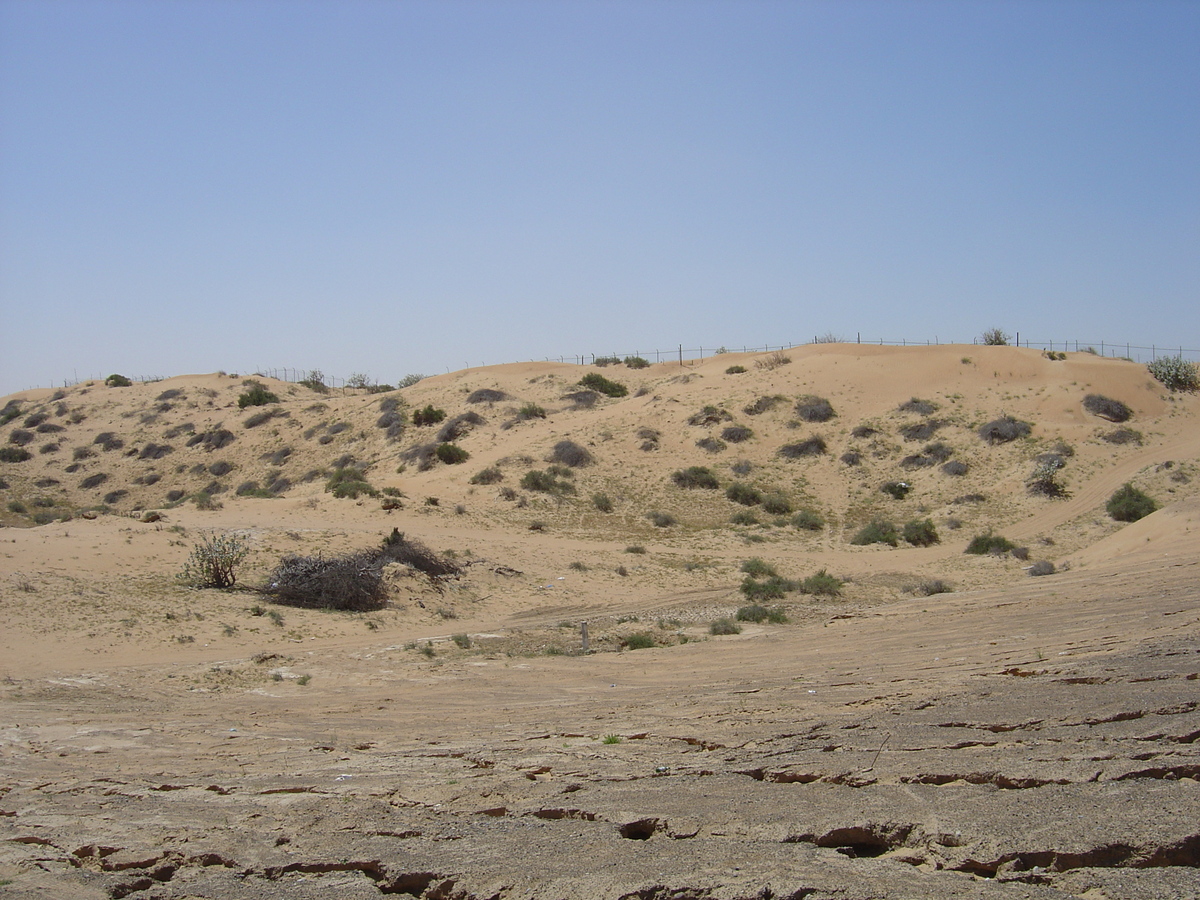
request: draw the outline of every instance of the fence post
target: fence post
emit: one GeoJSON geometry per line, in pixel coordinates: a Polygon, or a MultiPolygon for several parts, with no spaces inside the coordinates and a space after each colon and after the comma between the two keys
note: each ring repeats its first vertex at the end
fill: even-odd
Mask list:
{"type": "Polygon", "coordinates": [[[582,653],[587,654],[589,651],[589,642],[588,623],[586,620],[581,623],[581,637],[582,653]]]}

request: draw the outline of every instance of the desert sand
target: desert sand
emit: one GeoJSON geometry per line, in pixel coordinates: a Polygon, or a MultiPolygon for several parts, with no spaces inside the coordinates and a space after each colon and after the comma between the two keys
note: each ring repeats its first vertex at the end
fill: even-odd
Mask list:
{"type": "Polygon", "coordinates": [[[0,895],[21,898],[491,898],[1196,898],[1200,885],[1200,396],[1167,392],[1140,364],[1073,352],[1063,361],[1016,347],[818,344],[770,354],[735,354],[637,369],[535,363],[462,370],[389,392],[325,392],[259,377],[279,403],[239,408],[247,374],[188,375],[122,388],[93,382],[1,398],[0,446],[26,448],[31,458],[0,467],[0,895]],[[394,528],[463,567],[459,577],[436,581],[407,566],[387,567],[387,606],[366,613],[295,608],[258,591],[286,554],[332,555],[377,547],[394,528]],[[744,608],[742,564],[754,558],[799,581],[823,569],[844,582],[837,597],[792,592],[765,602],[787,621],[741,621],[739,634],[711,634],[711,624],[744,608]],[[204,534],[240,534],[250,546],[235,590],[196,589],[176,577],[204,534]],[[928,546],[850,543],[866,523],[930,521],[940,540],[928,546]],[[1126,482],[1152,496],[1161,508],[1131,525],[1108,517],[1104,503],[1126,482]],[[560,441],[587,451],[590,463],[558,470],[559,495],[522,487],[527,472],[546,472],[560,441]],[[337,467],[357,466],[378,494],[339,499],[325,488],[337,467]],[[989,444],[978,430],[1004,415],[1031,426],[1028,435],[989,444]],[[731,483],[751,486],[792,511],[771,512],[726,498],[731,483]],[[1027,488],[1045,454],[1057,456],[1057,498],[1027,488]],[[1116,424],[1083,407],[1089,393],[1125,403],[1132,418],[1116,424]],[[429,454],[450,422],[467,461],[447,465],[429,454]],[[969,540],[987,532],[1009,538],[1016,553],[964,554],[969,540]],[[627,386],[626,397],[579,396],[589,371],[627,386]],[[671,476],[690,466],[708,467],[720,488],[680,488],[671,476]],[[835,415],[812,423],[796,410],[811,395],[828,401],[835,415]],[[448,414],[440,424],[413,426],[410,413],[430,405],[448,414]],[[824,520],[812,531],[792,524],[801,509],[824,520]],[[880,490],[891,481],[909,486],[902,500],[880,490]],[[1029,577],[1034,563],[1053,564],[1053,575],[1029,577]]]}

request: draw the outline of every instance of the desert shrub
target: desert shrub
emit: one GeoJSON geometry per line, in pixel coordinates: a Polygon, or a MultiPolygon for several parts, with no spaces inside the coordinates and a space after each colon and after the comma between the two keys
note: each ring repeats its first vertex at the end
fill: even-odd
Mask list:
{"type": "Polygon", "coordinates": [[[760,558],[754,556],[753,558],[743,561],[740,567],[740,571],[754,578],[760,578],[774,576],[778,574],[774,567],[760,558]]]}
{"type": "Polygon", "coordinates": [[[808,595],[829,596],[839,596],[843,581],[830,574],[823,568],[816,573],[800,581],[799,590],[803,593],[808,595]]]}
{"type": "Polygon", "coordinates": [[[101,485],[107,481],[109,477],[106,473],[96,473],[83,479],[80,484],[80,488],[86,490],[92,489],[101,485]]]}
{"type": "Polygon", "coordinates": [[[1112,494],[1106,504],[1106,510],[1109,516],[1118,521],[1129,522],[1135,522],[1155,511],[1159,506],[1152,498],[1128,482],[1112,494]]]}
{"type": "Polygon", "coordinates": [[[915,546],[929,546],[940,543],[940,538],[931,519],[912,519],[903,526],[902,536],[905,541],[915,546]]]}
{"type": "Polygon", "coordinates": [[[1122,423],[1128,421],[1132,416],[1132,410],[1123,402],[1097,394],[1087,394],[1082,402],[1085,410],[1092,414],[1116,423],[1122,423]]]}
{"type": "Polygon", "coordinates": [[[22,448],[9,446],[0,447],[0,462],[15,463],[23,462],[32,458],[32,454],[28,451],[22,448]]]}
{"type": "Polygon", "coordinates": [[[805,422],[814,423],[826,422],[836,415],[831,404],[827,399],[814,395],[805,395],[798,400],[795,406],[795,412],[798,418],[805,422]]]}
{"type": "Polygon", "coordinates": [[[212,533],[202,534],[193,547],[190,555],[178,577],[182,581],[196,587],[231,588],[236,582],[236,570],[249,553],[249,541],[247,537],[237,533],[230,532],[221,534],[212,533]]]}
{"type": "Polygon", "coordinates": [[[455,576],[462,572],[462,567],[446,556],[440,555],[416,539],[408,538],[395,527],[384,540],[379,554],[386,561],[405,564],[433,578],[455,576]]]}
{"type": "Polygon", "coordinates": [[[400,454],[400,458],[403,462],[416,464],[419,471],[426,471],[432,468],[437,462],[436,450],[438,446],[437,442],[426,442],[409,448],[400,454]]]}
{"type": "Polygon", "coordinates": [[[775,351],[764,357],[755,360],[755,367],[766,371],[770,371],[792,362],[791,358],[782,351],[775,351]]]}
{"type": "Polygon", "coordinates": [[[725,374],[741,374],[747,372],[746,367],[741,365],[732,365],[725,370],[725,374]]]}
{"type": "Polygon", "coordinates": [[[861,464],[861,454],[856,451],[848,451],[839,458],[841,462],[848,466],[857,466],[861,464]]]}
{"type": "Polygon", "coordinates": [[[1051,575],[1056,572],[1056,567],[1052,562],[1045,560],[1041,560],[1034,563],[1028,570],[1028,574],[1035,577],[1042,576],[1051,575]]]}
{"type": "Polygon", "coordinates": [[[826,441],[818,435],[805,440],[784,445],[776,453],[786,459],[794,459],[821,455],[825,453],[827,449],[826,441]]]}
{"type": "Polygon", "coordinates": [[[207,471],[215,477],[220,477],[225,475],[234,469],[232,464],[226,461],[219,461],[207,467],[207,471]]]}
{"type": "Polygon", "coordinates": [[[40,454],[47,454],[56,452],[61,449],[61,444],[54,442],[41,445],[38,449],[40,454]]]}
{"type": "MultiPolygon", "coordinates": [[[[293,450],[289,445],[263,454],[259,458],[275,466],[280,466],[292,455],[293,450]]],[[[352,457],[347,456],[341,461],[335,463],[335,467],[345,465],[352,461],[352,457]]]]}
{"type": "Polygon", "coordinates": [[[158,460],[172,452],[175,449],[169,445],[159,445],[152,442],[145,445],[138,455],[138,459],[143,460],[158,460]]]}
{"type": "Polygon", "coordinates": [[[408,373],[397,381],[397,389],[403,389],[415,385],[426,377],[425,375],[417,373],[408,373]]]}
{"type": "Polygon", "coordinates": [[[319,393],[329,393],[329,388],[325,382],[325,376],[321,370],[314,369],[307,372],[304,378],[298,381],[299,384],[319,393]]]}
{"type": "MultiPolygon", "coordinates": [[[[598,392],[591,390],[584,390],[567,393],[563,395],[563,399],[570,401],[575,409],[590,409],[598,402],[600,395],[598,392]]],[[[544,417],[544,410],[541,416],[544,417]]]]}
{"type": "Polygon", "coordinates": [[[443,442],[436,447],[435,452],[438,459],[444,463],[450,465],[459,464],[466,461],[470,455],[468,451],[453,443],[443,442]]]}
{"type": "Polygon", "coordinates": [[[979,436],[987,443],[992,445],[1010,442],[1014,440],[1028,436],[1031,431],[1031,426],[1027,423],[1016,419],[1009,415],[1005,415],[982,426],[978,429],[979,436]]]}
{"type": "Polygon", "coordinates": [[[922,453],[930,458],[936,463],[942,463],[950,459],[954,452],[952,448],[943,442],[939,441],[927,445],[922,449],[922,453]]]}
{"type": "Polygon", "coordinates": [[[708,467],[693,466],[686,469],[676,471],[672,476],[672,480],[678,487],[687,488],[719,489],[719,481],[708,467]]]}
{"type": "Polygon", "coordinates": [[[127,387],[132,386],[132,381],[128,377],[115,373],[108,376],[105,380],[105,385],[111,388],[118,387],[127,387]]]}
{"type": "Polygon", "coordinates": [[[763,500],[763,495],[758,489],[740,482],[735,482],[726,489],[726,497],[730,500],[745,506],[755,506],[761,504],[763,500]]]}
{"type": "Polygon", "coordinates": [[[262,498],[272,498],[275,496],[270,490],[262,488],[258,481],[247,481],[238,486],[235,491],[236,496],[262,498]]]}
{"type": "Polygon", "coordinates": [[[624,358],[624,364],[631,369],[641,369],[649,367],[650,363],[644,358],[637,356],[628,356],[624,358]]]}
{"type": "Polygon", "coordinates": [[[753,467],[752,463],[744,458],[731,464],[730,469],[737,476],[744,477],[752,471],[753,467]]]}
{"type": "MultiPolygon", "coordinates": [[[[285,415],[284,411],[278,407],[274,407],[250,415],[243,423],[244,427],[248,429],[256,427],[276,417],[285,415]]],[[[245,404],[248,405],[264,405],[262,404],[245,404]]]]}
{"type": "Polygon", "coordinates": [[[46,422],[49,418],[49,413],[43,411],[39,411],[30,415],[24,420],[23,425],[26,428],[36,428],[46,422]]]}
{"type": "Polygon", "coordinates": [[[900,427],[899,432],[906,441],[927,441],[947,423],[942,420],[931,419],[908,424],[900,427]]]}
{"type": "Polygon", "coordinates": [[[21,502],[17,500],[12,500],[7,503],[7,510],[12,513],[22,515],[27,513],[28,511],[27,507],[21,502]]]}
{"type": "Polygon", "coordinates": [[[734,513],[730,518],[731,525],[754,526],[760,524],[756,515],[748,510],[742,510],[734,513]]]}
{"type": "Polygon", "coordinates": [[[580,445],[570,440],[562,440],[555,444],[548,458],[549,461],[575,468],[580,468],[588,466],[594,463],[594,457],[589,451],[580,445]]]}
{"type": "Polygon", "coordinates": [[[1061,457],[1050,453],[1049,458],[1037,464],[1030,478],[1027,482],[1027,487],[1029,494],[1054,498],[1061,498],[1069,496],[1069,492],[1065,488],[1058,480],[1057,474],[1064,464],[1061,457]]]}
{"type": "Polygon", "coordinates": [[[739,588],[747,600],[754,601],[781,599],[789,592],[799,588],[796,582],[776,575],[770,575],[761,581],[749,575],[744,579],[739,588]]]}
{"type": "Polygon", "coordinates": [[[942,579],[927,579],[920,582],[909,590],[914,593],[923,596],[932,596],[938,594],[953,592],[954,588],[942,579]]]}
{"type": "Polygon", "coordinates": [[[914,454],[902,458],[899,463],[900,467],[906,470],[936,466],[936,460],[928,456],[921,454],[914,454]]]}
{"type": "Polygon", "coordinates": [[[66,431],[65,427],[54,423],[41,423],[36,427],[36,431],[41,434],[52,433],[60,433],[66,431]]]}
{"type": "Polygon", "coordinates": [[[772,409],[787,398],[778,395],[760,397],[750,404],[743,408],[743,412],[747,415],[759,415],[772,409]]]}
{"type": "Polygon", "coordinates": [[[471,404],[500,402],[509,399],[509,395],[502,391],[496,389],[482,388],[474,391],[468,395],[466,402],[471,404]]]}
{"type": "Polygon", "coordinates": [[[4,407],[0,410],[0,425],[4,425],[16,418],[21,414],[21,400],[14,399],[7,402],[4,407]]]}
{"type": "Polygon", "coordinates": [[[35,434],[31,431],[23,429],[14,429],[9,436],[9,443],[18,447],[27,445],[35,439],[35,434]]]}
{"type": "Polygon", "coordinates": [[[787,618],[783,611],[777,608],[766,607],[759,604],[753,604],[738,608],[735,617],[737,621],[745,621],[758,624],[765,621],[774,624],[783,624],[787,622],[787,618]]]}
{"type": "Polygon", "coordinates": [[[611,513],[614,508],[613,502],[607,494],[601,493],[596,493],[591,497],[594,508],[603,513],[611,513]]]}
{"type": "Polygon", "coordinates": [[[353,466],[337,467],[327,481],[324,490],[333,494],[335,498],[357,499],[360,494],[372,497],[378,496],[377,490],[367,481],[363,470],[353,466]]]}
{"type": "Polygon", "coordinates": [[[236,440],[236,436],[231,431],[221,428],[217,428],[192,436],[187,442],[188,447],[198,446],[208,452],[224,448],[236,440]]]}
{"type": "Polygon", "coordinates": [[[743,426],[731,426],[724,429],[721,433],[721,438],[730,443],[741,443],[749,439],[753,436],[753,432],[750,428],[743,426]]]}
{"type": "Polygon", "coordinates": [[[1151,375],[1171,391],[1195,391],[1200,388],[1200,371],[1194,362],[1185,361],[1180,355],[1173,357],[1160,357],[1148,364],[1147,368],[1151,375]]]}
{"type": "Polygon", "coordinates": [[[880,491],[887,494],[897,500],[903,500],[911,490],[911,486],[907,482],[899,481],[889,481],[880,486],[880,491]]]}
{"type": "Polygon", "coordinates": [[[743,629],[729,618],[720,618],[710,623],[709,629],[709,633],[714,636],[719,636],[740,634],[743,629]]]}
{"type": "Polygon", "coordinates": [[[894,547],[898,545],[899,536],[893,523],[885,520],[875,520],[860,529],[852,538],[850,542],[853,545],[863,546],[878,543],[887,544],[894,547]]]}
{"type": "Polygon", "coordinates": [[[631,545],[626,547],[624,552],[637,555],[643,555],[647,553],[645,547],[640,545],[631,545]]]}
{"type": "Polygon", "coordinates": [[[581,386],[613,398],[627,397],[628,390],[625,385],[612,381],[597,373],[588,373],[578,382],[581,386]]]}
{"type": "Polygon", "coordinates": [[[421,427],[439,423],[445,419],[446,413],[444,410],[433,407],[432,404],[428,404],[423,409],[414,409],[412,415],[412,421],[415,426],[421,427]]]}
{"type": "Polygon", "coordinates": [[[465,436],[476,426],[484,424],[486,420],[473,410],[451,418],[437,431],[436,440],[443,443],[453,442],[465,436]]]}
{"type": "Polygon", "coordinates": [[[711,453],[718,453],[723,451],[728,447],[725,443],[719,439],[710,436],[702,438],[696,442],[696,446],[711,453]]]}
{"type": "Polygon", "coordinates": [[[899,405],[898,410],[903,413],[912,413],[927,416],[932,414],[938,409],[938,405],[930,401],[913,397],[909,400],[899,405]]]}
{"type": "Polygon", "coordinates": [[[546,418],[546,412],[544,408],[534,403],[527,403],[520,407],[517,412],[516,417],[518,421],[526,421],[538,418],[542,419],[546,418]]]}
{"type": "Polygon", "coordinates": [[[469,484],[484,485],[488,485],[497,483],[503,480],[503,474],[498,467],[493,466],[481,470],[469,479],[469,484]]]}
{"type": "Polygon", "coordinates": [[[1000,328],[991,328],[984,331],[979,339],[982,344],[990,346],[1007,346],[1011,337],[1000,328]]]}
{"type": "Polygon", "coordinates": [[[651,511],[646,513],[646,518],[651,521],[655,527],[664,528],[670,527],[678,524],[678,520],[674,516],[669,513],[658,511],[651,511]]]}
{"type": "Polygon", "coordinates": [[[252,380],[245,383],[247,390],[238,397],[238,406],[243,409],[250,406],[263,406],[280,402],[278,396],[269,390],[260,382],[252,380]]]}
{"type": "Polygon", "coordinates": [[[791,524],[799,530],[819,531],[823,528],[825,523],[823,517],[816,512],[810,509],[801,509],[791,518],[791,524]]]}
{"type": "Polygon", "coordinates": [[[385,436],[390,441],[396,441],[402,436],[406,426],[406,418],[400,411],[393,409],[382,412],[376,422],[376,426],[385,430],[385,436]]]}
{"type": "Polygon", "coordinates": [[[764,511],[773,515],[786,515],[792,512],[793,507],[790,501],[785,495],[780,492],[772,492],[765,495],[762,501],[762,507],[764,511]]]}
{"type": "Polygon", "coordinates": [[[687,420],[687,424],[694,426],[699,426],[715,424],[725,421],[732,421],[732,416],[728,411],[712,405],[706,405],[699,411],[690,416],[687,420]]]}
{"type": "Polygon", "coordinates": [[[1136,429],[1126,428],[1120,428],[1105,434],[1101,435],[1101,439],[1109,443],[1117,445],[1123,445],[1133,443],[1141,445],[1143,438],[1142,433],[1136,429]]]}
{"type": "Polygon", "coordinates": [[[941,466],[941,471],[946,474],[952,476],[962,476],[967,474],[969,467],[966,463],[960,461],[952,460],[941,466]]]}
{"type": "Polygon", "coordinates": [[[615,356],[593,356],[593,364],[599,367],[607,367],[611,365],[619,365],[621,361],[620,357],[615,356]]]}
{"type": "Polygon", "coordinates": [[[523,475],[519,485],[526,490],[550,494],[556,496],[575,493],[576,489],[572,483],[559,477],[553,472],[548,471],[530,470],[523,475]]]}
{"type": "Polygon", "coordinates": [[[864,425],[861,425],[854,428],[851,433],[852,437],[859,439],[863,439],[874,436],[879,433],[878,430],[872,427],[864,425]]]}
{"type": "Polygon", "coordinates": [[[629,635],[625,640],[623,645],[630,650],[647,649],[655,647],[654,637],[648,632],[640,632],[629,635]]]}
{"type": "Polygon", "coordinates": [[[984,534],[977,535],[972,538],[964,552],[977,555],[994,554],[1003,554],[1015,549],[1015,544],[1003,537],[989,532],[984,534]]]}
{"type": "Polygon", "coordinates": [[[183,499],[186,495],[183,490],[173,489],[166,494],[166,502],[170,504],[176,503],[183,499]]]}
{"type": "Polygon", "coordinates": [[[360,611],[377,610],[387,605],[387,593],[382,574],[382,556],[372,550],[332,557],[286,555],[272,572],[264,592],[272,596],[275,602],[295,607],[360,611]]]}

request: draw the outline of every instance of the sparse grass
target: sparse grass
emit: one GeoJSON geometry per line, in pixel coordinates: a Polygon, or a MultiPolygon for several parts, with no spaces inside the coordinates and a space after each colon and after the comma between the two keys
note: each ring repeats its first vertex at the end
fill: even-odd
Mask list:
{"type": "Polygon", "coordinates": [[[875,520],[860,529],[852,538],[850,542],[853,545],[863,546],[878,543],[886,544],[894,547],[898,545],[899,536],[893,523],[885,520],[875,520]]]}
{"type": "Polygon", "coordinates": [[[1112,494],[1106,505],[1107,514],[1116,521],[1129,522],[1135,522],[1155,511],[1159,507],[1155,500],[1131,484],[1127,483],[1112,494]]]}
{"type": "Polygon", "coordinates": [[[999,555],[1007,553],[1015,548],[1014,544],[1004,537],[989,532],[974,536],[966,548],[965,553],[978,555],[995,554],[999,555]]]}
{"type": "Polygon", "coordinates": [[[672,481],[679,487],[685,488],[720,489],[719,481],[709,468],[700,466],[693,466],[686,469],[676,471],[672,476],[672,481]]]}

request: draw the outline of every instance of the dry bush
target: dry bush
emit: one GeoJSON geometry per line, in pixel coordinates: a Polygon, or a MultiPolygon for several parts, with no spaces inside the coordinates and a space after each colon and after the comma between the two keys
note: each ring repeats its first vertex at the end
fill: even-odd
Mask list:
{"type": "Polygon", "coordinates": [[[438,554],[416,539],[408,538],[394,527],[392,531],[384,540],[380,555],[385,561],[402,563],[410,566],[433,578],[455,576],[461,573],[462,567],[446,557],[438,554]]]}
{"type": "Polygon", "coordinates": [[[597,392],[592,390],[582,390],[564,394],[563,399],[570,401],[574,409],[591,409],[598,401],[601,395],[597,392]]]}
{"type": "Polygon", "coordinates": [[[216,428],[193,436],[187,442],[188,447],[198,446],[202,449],[209,452],[223,448],[236,440],[236,436],[231,431],[221,428],[216,428]]]}
{"type": "Polygon", "coordinates": [[[795,412],[798,418],[805,422],[812,423],[826,422],[836,415],[831,403],[827,399],[814,395],[805,395],[798,400],[795,406],[795,412]]]}
{"type": "Polygon", "coordinates": [[[749,439],[753,436],[753,432],[750,428],[743,426],[730,426],[721,431],[721,438],[730,443],[741,443],[749,439]]]}
{"type": "Polygon", "coordinates": [[[9,443],[19,447],[27,445],[33,441],[35,437],[34,432],[22,429],[14,429],[9,436],[9,443]]]}
{"type": "Polygon", "coordinates": [[[470,404],[489,403],[501,402],[510,399],[508,394],[500,390],[487,388],[482,388],[474,391],[467,397],[466,402],[470,404]]]}
{"type": "Polygon", "coordinates": [[[898,410],[903,413],[912,413],[922,415],[930,415],[938,409],[938,405],[930,401],[917,398],[915,397],[899,405],[898,410]]]}
{"type": "Polygon", "coordinates": [[[861,464],[861,454],[856,451],[848,451],[840,456],[840,461],[849,466],[857,466],[861,464]]]}
{"type": "Polygon", "coordinates": [[[236,583],[236,569],[249,553],[249,542],[245,536],[236,533],[214,534],[203,534],[194,546],[182,572],[178,577],[182,581],[197,587],[230,588],[236,583]]]}
{"type": "Polygon", "coordinates": [[[782,396],[778,395],[772,396],[764,396],[760,397],[750,404],[743,408],[743,412],[748,415],[758,415],[769,411],[786,399],[782,396]]]}
{"type": "Polygon", "coordinates": [[[300,607],[360,611],[377,610],[386,606],[387,596],[382,574],[382,556],[376,551],[361,551],[356,553],[330,558],[294,555],[286,556],[272,572],[264,592],[282,604],[300,607]]]}
{"type": "Polygon", "coordinates": [[[791,443],[780,447],[777,454],[786,459],[794,459],[821,455],[826,452],[827,446],[823,438],[815,436],[802,441],[791,443]]]}
{"type": "Polygon", "coordinates": [[[80,484],[80,488],[85,490],[92,489],[99,486],[107,481],[109,477],[106,473],[98,473],[89,476],[83,479],[80,484]]]}
{"type": "Polygon", "coordinates": [[[719,489],[719,481],[713,472],[706,467],[693,466],[686,469],[677,471],[672,476],[672,480],[678,487],[688,488],[719,489]]]}
{"type": "Polygon", "coordinates": [[[470,411],[453,417],[444,423],[437,433],[436,438],[437,442],[445,443],[457,441],[469,433],[476,426],[484,424],[486,420],[475,411],[470,411]]]}
{"type": "Polygon", "coordinates": [[[562,464],[574,468],[586,467],[594,463],[594,457],[587,449],[570,440],[563,440],[556,443],[546,461],[562,464]]]}
{"type": "Polygon", "coordinates": [[[762,370],[769,371],[791,363],[792,359],[781,350],[773,352],[766,356],[755,360],[755,367],[762,370]]]}
{"type": "Polygon", "coordinates": [[[708,405],[704,407],[698,412],[694,414],[687,419],[687,424],[694,426],[700,426],[714,424],[732,420],[732,415],[727,411],[715,406],[708,405]]]}
{"type": "Polygon", "coordinates": [[[1045,560],[1041,560],[1034,563],[1029,569],[1028,574],[1035,577],[1055,574],[1056,568],[1052,562],[1045,560]]]}
{"type": "Polygon", "coordinates": [[[477,473],[469,479],[469,484],[488,485],[497,483],[503,480],[504,476],[499,468],[492,466],[484,469],[477,473]]]}
{"type": "Polygon", "coordinates": [[[1142,433],[1136,429],[1124,428],[1119,428],[1111,432],[1101,435],[1101,439],[1109,443],[1119,445],[1123,445],[1133,443],[1140,445],[1143,439],[1142,433]]]}
{"type": "Polygon", "coordinates": [[[1008,414],[981,426],[978,430],[979,436],[987,443],[992,445],[1010,442],[1014,440],[1028,436],[1031,432],[1031,426],[1027,423],[1016,419],[1008,414]]]}
{"type": "Polygon", "coordinates": [[[718,453],[724,451],[728,446],[720,439],[709,436],[701,439],[696,442],[696,446],[711,453],[718,453]]]}
{"type": "Polygon", "coordinates": [[[1122,423],[1128,421],[1132,416],[1132,410],[1123,402],[1097,394],[1087,394],[1082,402],[1085,410],[1092,414],[1116,423],[1122,423]]]}
{"type": "Polygon", "coordinates": [[[859,439],[863,439],[874,436],[879,433],[875,428],[865,425],[861,425],[854,428],[851,433],[852,437],[859,439]]]}
{"type": "Polygon", "coordinates": [[[900,427],[899,432],[906,441],[927,441],[939,430],[947,424],[946,421],[931,419],[920,422],[912,423],[900,427]]]}
{"type": "Polygon", "coordinates": [[[946,463],[941,467],[941,471],[945,474],[952,476],[963,476],[967,474],[969,467],[966,463],[953,460],[946,463]]]}
{"type": "Polygon", "coordinates": [[[902,469],[909,470],[935,466],[937,461],[927,455],[915,454],[902,458],[899,464],[902,469]]]}

